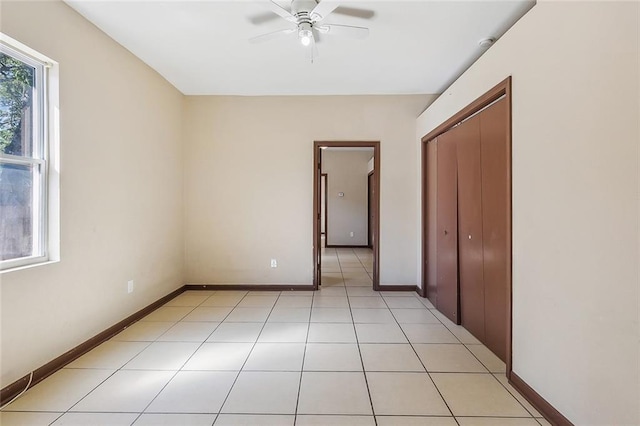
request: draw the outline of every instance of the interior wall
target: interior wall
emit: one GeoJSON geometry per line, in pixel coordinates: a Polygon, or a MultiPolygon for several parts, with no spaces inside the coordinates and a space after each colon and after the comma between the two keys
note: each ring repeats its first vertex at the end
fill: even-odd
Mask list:
{"type": "Polygon", "coordinates": [[[328,231],[326,245],[345,245],[368,246],[368,165],[373,149],[369,151],[347,151],[343,149],[333,150],[326,149],[322,153],[322,172],[328,175],[328,198],[327,225],[328,231]],[[342,198],[338,193],[343,193],[342,198]]]}
{"type": "Polygon", "coordinates": [[[578,425],[640,424],[638,292],[638,203],[639,79],[639,4],[635,2],[539,2],[419,117],[417,137],[421,137],[508,76],[513,76],[512,181],[513,224],[513,371],[571,421],[578,425]]]}
{"type": "Polygon", "coordinates": [[[182,174],[181,115],[183,96],[155,72],[63,3],[58,1],[34,2],[0,2],[0,25],[2,32],[60,63],[60,171],[61,233],[60,262],[0,274],[1,368],[0,387],[5,386],[179,287],[183,284],[182,174]],[[134,293],[127,294],[127,280],[134,280],[134,293]]]}
{"type": "Polygon", "coordinates": [[[435,98],[431,95],[407,96],[241,97],[186,97],[185,119],[185,218],[188,283],[241,284],[311,284],[313,272],[312,238],[313,224],[313,141],[381,141],[381,213],[380,258],[381,284],[416,285],[419,237],[418,198],[418,165],[414,161],[419,151],[415,142],[415,118],[435,98]],[[278,259],[278,268],[270,268],[271,258],[278,259]]]}

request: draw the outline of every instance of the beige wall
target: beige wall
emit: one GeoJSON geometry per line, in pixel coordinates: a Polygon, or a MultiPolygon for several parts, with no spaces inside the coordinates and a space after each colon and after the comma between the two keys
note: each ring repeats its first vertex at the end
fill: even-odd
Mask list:
{"type": "Polygon", "coordinates": [[[187,97],[185,112],[185,216],[187,263],[186,283],[308,284],[312,283],[312,213],[313,141],[342,141],[381,140],[381,231],[380,240],[381,284],[417,284],[417,275],[419,226],[417,190],[418,186],[418,148],[415,143],[415,119],[434,96],[280,97],[187,97]],[[278,268],[270,268],[270,258],[278,259],[278,268]]]}
{"type": "Polygon", "coordinates": [[[322,154],[322,172],[328,174],[328,224],[327,245],[353,245],[368,246],[368,164],[374,148],[366,151],[350,151],[338,148],[337,150],[324,150],[322,154]],[[344,193],[343,197],[339,197],[339,193],[344,193]],[[349,235],[353,231],[353,238],[349,235]]]}
{"type": "Polygon", "coordinates": [[[639,98],[638,35],[639,7],[638,2],[540,2],[430,106],[418,120],[418,137],[422,136],[503,79],[512,74],[513,78],[513,370],[576,425],[640,425],[638,293],[638,184],[639,98]]]}
{"type": "Polygon", "coordinates": [[[183,96],[156,73],[61,2],[1,2],[1,31],[58,62],[60,66],[61,158],[61,262],[0,275],[1,315],[1,387],[5,386],[182,285],[183,269],[181,112],[183,96]],[[135,280],[135,292],[127,295],[127,282],[135,280]]]}
{"type": "MultiPolygon", "coordinates": [[[[417,284],[419,276],[419,145],[415,143],[416,116],[434,99],[429,96],[314,97],[183,97],[162,78],[62,3],[2,2],[0,30],[61,63],[61,262],[0,275],[1,366],[0,386],[4,386],[186,282],[221,283],[311,283],[312,141],[317,140],[381,140],[381,284],[417,284]],[[125,281],[135,279],[136,291],[128,296],[125,281]],[[270,269],[269,258],[278,258],[279,268],[270,269]],[[187,268],[183,271],[183,246],[187,252],[187,268]]],[[[638,147],[639,134],[638,3],[539,3],[418,119],[419,138],[508,75],[513,75],[513,295],[514,371],[576,424],[639,424],[638,227],[638,147]]]]}

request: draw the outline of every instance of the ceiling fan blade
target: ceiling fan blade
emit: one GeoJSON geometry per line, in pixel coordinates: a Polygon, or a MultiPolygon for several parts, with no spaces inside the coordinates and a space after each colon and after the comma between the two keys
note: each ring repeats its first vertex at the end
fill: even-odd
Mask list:
{"type": "Polygon", "coordinates": [[[290,12],[279,5],[272,0],[270,0],[266,3],[272,12],[291,22],[296,22],[296,20],[295,16],[290,13],[290,12]]]}
{"type": "Polygon", "coordinates": [[[319,32],[315,27],[312,29],[314,41],[317,43],[321,43],[322,42],[320,34],[320,30],[319,32]]]}
{"type": "Polygon", "coordinates": [[[294,32],[297,28],[288,28],[264,34],[254,37],[250,38],[249,41],[251,43],[259,43],[264,42],[281,37],[285,36],[294,32]]]}
{"type": "Polygon", "coordinates": [[[315,22],[320,21],[324,19],[339,6],[339,2],[328,0],[321,0],[318,4],[310,13],[311,19],[315,22]]]}
{"type": "Polygon", "coordinates": [[[364,27],[350,26],[346,25],[330,24],[327,24],[316,27],[322,34],[337,35],[341,35],[349,37],[354,38],[362,39],[367,37],[369,33],[369,29],[364,27]]]}
{"type": "Polygon", "coordinates": [[[332,12],[335,14],[340,14],[340,15],[352,17],[364,19],[372,19],[376,15],[375,11],[366,9],[354,8],[343,6],[339,6],[332,12]]]}
{"type": "Polygon", "coordinates": [[[255,25],[258,25],[276,20],[278,19],[278,16],[270,12],[264,12],[266,13],[262,13],[250,16],[247,18],[249,22],[255,25]]]}

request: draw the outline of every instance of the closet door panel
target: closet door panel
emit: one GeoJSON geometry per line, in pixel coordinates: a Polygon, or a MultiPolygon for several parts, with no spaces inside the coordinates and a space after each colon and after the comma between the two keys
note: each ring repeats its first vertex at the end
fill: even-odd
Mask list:
{"type": "Polygon", "coordinates": [[[424,183],[427,188],[427,204],[426,208],[427,220],[426,222],[428,227],[427,232],[427,296],[433,305],[437,307],[437,242],[438,236],[436,219],[437,215],[437,141],[432,141],[427,144],[427,181],[424,183]]]}
{"type": "Polygon", "coordinates": [[[456,155],[456,141],[448,132],[438,137],[437,146],[437,238],[437,303],[436,307],[453,322],[459,325],[458,263],[457,210],[457,178],[456,155]]]}
{"type": "Polygon", "coordinates": [[[485,345],[503,360],[506,360],[507,342],[507,312],[509,292],[508,286],[509,266],[509,241],[508,216],[510,200],[508,181],[509,174],[508,165],[508,108],[507,101],[502,99],[479,114],[480,122],[482,173],[483,238],[485,297],[485,345]]]}
{"type": "Polygon", "coordinates": [[[481,157],[480,138],[480,118],[476,115],[450,131],[456,140],[457,156],[458,188],[458,242],[459,264],[460,302],[460,317],[462,325],[481,341],[485,339],[485,295],[483,277],[483,248],[482,183],[481,157]]]}

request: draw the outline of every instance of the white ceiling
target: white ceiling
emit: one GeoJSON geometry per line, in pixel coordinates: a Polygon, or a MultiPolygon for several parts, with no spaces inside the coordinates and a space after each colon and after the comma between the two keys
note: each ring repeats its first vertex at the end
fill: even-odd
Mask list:
{"type": "MultiPolygon", "coordinates": [[[[256,25],[248,19],[270,16],[264,1],[165,1],[66,0],[69,5],[158,72],[185,95],[292,95],[411,94],[440,93],[486,50],[477,45],[479,40],[489,37],[498,38],[535,4],[533,0],[463,1],[374,1],[368,0],[340,2],[342,6],[363,8],[376,12],[370,20],[334,14],[324,20],[329,23],[370,27],[370,36],[362,40],[326,35],[318,45],[319,57],[311,64],[295,35],[259,44],[252,44],[247,41],[250,37],[291,26],[288,22],[280,18],[256,25]]],[[[290,3],[285,0],[277,2],[287,8],[290,3]]]]}

